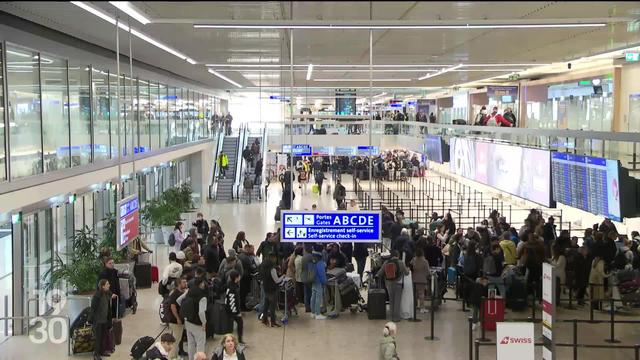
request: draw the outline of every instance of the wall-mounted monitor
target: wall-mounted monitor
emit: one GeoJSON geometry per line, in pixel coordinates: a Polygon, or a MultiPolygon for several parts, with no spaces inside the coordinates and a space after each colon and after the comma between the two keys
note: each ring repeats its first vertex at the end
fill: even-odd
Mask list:
{"type": "Polygon", "coordinates": [[[604,216],[617,221],[622,221],[620,194],[620,188],[619,165],[618,161],[602,158],[554,152],[552,156],[552,169],[553,199],[558,202],[598,215],[604,216]]]}
{"type": "Polygon", "coordinates": [[[465,138],[450,138],[450,169],[453,173],[542,205],[548,207],[552,205],[551,197],[550,158],[550,152],[545,150],[477,141],[465,138]]]}

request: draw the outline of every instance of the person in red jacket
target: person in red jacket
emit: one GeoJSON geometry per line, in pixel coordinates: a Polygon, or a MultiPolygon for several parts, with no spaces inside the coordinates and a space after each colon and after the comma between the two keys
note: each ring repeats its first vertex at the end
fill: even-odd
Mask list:
{"type": "Polygon", "coordinates": [[[498,113],[498,109],[495,105],[492,110],[492,112],[487,119],[485,123],[486,126],[501,126],[510,127],[513,125],[509,121],[505,119],[502,115],[498,113]]]}

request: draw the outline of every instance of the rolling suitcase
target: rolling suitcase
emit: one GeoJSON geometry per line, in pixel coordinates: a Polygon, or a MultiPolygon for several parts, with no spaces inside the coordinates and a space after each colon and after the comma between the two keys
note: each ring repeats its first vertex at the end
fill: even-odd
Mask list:
{"type": "Polygon", "coordinates": [[[367,297],[367,311],[368,319],[372,320],[375,319],[386,319],[386,291],[383,289],[369,289],[367,297]]]}
{"type": "Polygon", "coordinates": [[[481,308],[483,319],[482,325],[485,330],[494,331],[496,330],[496,323],[504,321],[504,314],[505,306],[504,299],[498,297],[494,298],[490,298],[483,301],[481,308]]]}
{"type": "Polygon", "coordinates": [[[130,300],[131,296],[131,292],[129,280],[128,278],[119,277],[120,295],[121,293],[122,300],[126,302],[130,300]]]}
{"type": "Polygon", "coordinates": [[[512,282],[506,292],[506,306],[510,309],[514,311],[524,311],[527,307],[527,295],[526,282],[524,277],[514,277],[512,282]]]}
{"type": "Polygon", "coordinates": [[[151,269],[151,279],[152,283],[158,283],[159,281],[159,270],[157,266],[152,266],[151,269]]]}
{"type": "Polygon", "coordinates": [[[140,262],[135,265],[134,270],[134,274],[136,279],[137,287],[142,288],[150,288],[152,283],[151,278],[152,280],[151,273],[151,263],[142,263],[140,262]]]}
{"type": "MultiPolygon", "coordinates": [[[[119,345],[122,343],[123,327],[122,321],[120,318],[120,307],[119,305],[116,314],[116,318],[112,319],[112,327],[110,330],[111,334],[112,332],[112,337],[114,345],[119,345]]],[[[120,304],[120,300],[121,299],[117,298],[118,302],[118,304],[120,304]]],[[[115,349],[115,346],[112,348],[115,349]]]]}
{"type": "Polygon", "coordinates": [[[226,304],[222,301],[214,301],[212,308],[212,317],[210,317],[213,321],[214,329],[214,333],[217,334],[222,335],[233,332],[233,322],[230,316],[227,312],[226,308],[226,304]]]}

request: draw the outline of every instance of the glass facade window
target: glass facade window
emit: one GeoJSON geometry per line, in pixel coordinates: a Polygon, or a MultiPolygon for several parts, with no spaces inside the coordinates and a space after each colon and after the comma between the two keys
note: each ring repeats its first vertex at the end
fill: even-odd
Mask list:
{"type": "Polygon", "coordinates": [[[168,90],[167,86],[163,84],[159,84],[159,94],[158,99],[157,110],[159,127],[159,145],[161,148],[167,146],[169,137],[169,126],[168,121],[169,117],[168,108],[168,90]]]}
{"type": "Polygon", "coordinates": [[[160,131],[161,123],[159,114],[160,112],[160,105],[158,97],[159,93],[158,83],[153,82],[149,82],[149,108],[150,116],[149,114],[150,122],[150,149],[158,149],[160,140],[160,131]]]}
{"type": "Polygon", "coordinates": [[[177,102],[177,93],[176,88],[170,87],[168,90],[169,125],[168,128],[167,141],[167,145],[170,146],[176,144],[176,141],[179,123],[179,114],[177,102]]]}
{"type": "MultiPolygon", "coordinates": [[[[0,44],[0,121],[4,123],[5,116],[4,80],[5,82],[4,73],[1,69],[4,69],[2,50],[2,44],[0,44]]],[[[3,125],[0,129],[0,181],[6,180],[6,166],[5,143],[5,128],[3,125]]]]}
{"type": "Polygon", "coordinates": [[[121,132],[121,140],[122,156],[129,156],[131,153],[133,142],[133,132],[132,134],[133,122],[132,106],[133,98],[133,86],[131,83],[131,79],[122,75],[120,78],[120,97],[119,102],[120,106],[121,132]]]}
{"type": "Polygon", "coordinates": [[[113,73],[108,73],[109,83],[109,117],[111,126],[110,129],[110,137],[111,141],[110,148],[111,158],[118,158],[118,150],[119,142],[122,149],[124,139],[119,138],[119,134],[122,134],[122,119],[118,119],[120,106],[118,96],[118,77],[113,73]]]}
{"type": "Polygon", "coordinates": [[[67,61],[55,58],[47,55],[43,55],[48,61],[43,61],[41,65],[42,112],[44,157],[45,172],[55,171],[55,170],[67,168],[71,166],[71,157],[69,131],[69,106],[67,61]]]}
{"type": "Polygon", "coordinates": [[[111,144],[110,131],[110,111],[109,78],[109,73],[99,69],[93,68],[91,81],[93,98],[92,108],[93,118],[94,150],[94,161],[98,162],[109,158],[111,153],[110,148],[111,144]]]}
{"type": "Polygon", "coordinates": [[[69,69],[69,106],[71,130],[71,148],[72,166],[88,165],[91,161],[91,115],[90,92],[90,68],[87,66],[70,64],[69,69]]]}
{"type": "Polygon", "coordinates": [[[7,64],[7,73],[8,109],[10,132],[10,143],[11,153],[10,158],[11,178],[19,178],[42,173],[42,135],[40,85],[39,70],[39,53],[14,47],[9,45],[6,52],[7,64]]]}
{"type": "Polygon", "coordinates": [[[150,148],[150,123],[151,119],[154,115],[154,113],[149,100],[149,82],[142,80],[138,80],[138,96],[134,98],[134,109],[136,113],[135,119],[137,123],[133,130],[138,132],[138,152],[147,152],[150,148]]]}

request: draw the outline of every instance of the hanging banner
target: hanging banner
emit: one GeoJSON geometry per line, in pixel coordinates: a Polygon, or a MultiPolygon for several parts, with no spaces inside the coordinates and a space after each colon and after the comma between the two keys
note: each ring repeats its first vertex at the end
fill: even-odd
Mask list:
{"type": "Polygon", "coordinates": [[[534,324],[529,322],[497,322],[496,334],[497,360],[510,360],[514,359],[523,360],[534,360],[535,356],[534,348],[535,344],[534,329],[534,324]]]}
{"type": "Polygon", "coordinates": [[[553,360],[555,357],[555,341],[553,335],[555,312],[556,282],[554,266],[548,263],[543,263],[542,276],[542,301],[543,305],[542,314],[543,355],[543,360],[553,360]]]}

